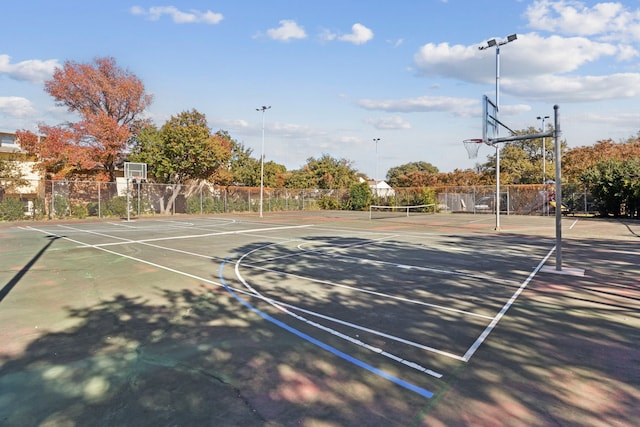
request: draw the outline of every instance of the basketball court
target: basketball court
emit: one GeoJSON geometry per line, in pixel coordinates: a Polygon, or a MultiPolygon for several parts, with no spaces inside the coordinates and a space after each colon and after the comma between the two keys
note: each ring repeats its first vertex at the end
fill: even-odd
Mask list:
{"type": "Polygon", "coordinates": [[[640,271],[637,248],[640,229],[634,222],[563,217],[566,272],[553,272],[555,230],[553,217],[504,216],[500,233],[494,230],[493,215],[422,214],[370,220],[366,212],[300,212],[281,214],[191,217],[160,217],[137,220],[2,223],[3,288],[0,292],[0,421],[5,425],[359,425],[452,425],[631,425],[639,413],[640,271]]]}

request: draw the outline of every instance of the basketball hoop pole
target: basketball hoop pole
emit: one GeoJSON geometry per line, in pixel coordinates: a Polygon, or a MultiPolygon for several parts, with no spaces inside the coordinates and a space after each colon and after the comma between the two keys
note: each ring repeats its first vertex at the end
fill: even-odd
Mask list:
{"type": "MultiPolygon", "coordinates": [[[[499,41],[495,39],[488,40],[487,45],[480,46],[479,49],[482,50],[492,47],[496,47],[496,77],[495,81],[496,103],[496,119],[498,119],[499,111],[499,90],[500,68],[500,46],[501,46],[516,40],[518,35],[514,34],[511,34],[504,40],[499,41]]],[[[496,215],[496,221],[495,230],[500,231],[500,161],[499,144],[495,142],[496,154],[496,193],[495,197],[496,215]]],[[[499,127],[496,131],[499,132],[499,127]]]]}

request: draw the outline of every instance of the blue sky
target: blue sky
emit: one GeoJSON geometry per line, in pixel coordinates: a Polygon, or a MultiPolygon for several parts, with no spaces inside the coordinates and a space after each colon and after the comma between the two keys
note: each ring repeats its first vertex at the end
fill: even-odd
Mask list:
{"type": "MultiPolygon", "coordinates": [[[[297,170],[310,158],[325,154],[354,161],[355,169],[381,179],[389,168],[413,161],[429,161],[443,172],[473,167],[477,161],[468,159],[461,140],[481,136],[481,100],[484,93],[495,99],[495,49],[478,50],[487,40],[517,33],[518,39],[500,49],[500,118],[513,129],[542,126],[536,116],[553,115],[553,105],[559,105],[561,129],[569,147],[590,145],[602,139],[624,140],[640,131],[640,2],[553,1],[505,0],[490,2],[450,0],[232,0],[132,1],[26,0],[3,5],[3,34],[0,46],[0,130],[34,129],[39,121],[51,125],[74,119],[43,90],[43,84],[64,61],[89,62],[98,57],[113,56],[119,65],[140,77],[155,100],[146,113],[160,126],[172,115],[194,108],[205,114],[213,131],[223,128],[260,158],[262,115],[256,108],[272,106],[265,114],[265,158],[297,170]]],[[[495,152],[489,147],[482,147],[478,161],[495,152]]]]}

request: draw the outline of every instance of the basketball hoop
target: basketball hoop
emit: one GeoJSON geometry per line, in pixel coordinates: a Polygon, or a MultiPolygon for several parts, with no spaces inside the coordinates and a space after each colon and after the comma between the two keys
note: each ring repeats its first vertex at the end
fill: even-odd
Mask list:
{"type": "Polygon", "coordinates": [[[469,139],[463,140],[463,143],[468,154],[468,158],[471,159],[476,159],[478,154],[479,149],[483,141],[484,140],[477,138],[473,138],[475,139],[469,139]]]}

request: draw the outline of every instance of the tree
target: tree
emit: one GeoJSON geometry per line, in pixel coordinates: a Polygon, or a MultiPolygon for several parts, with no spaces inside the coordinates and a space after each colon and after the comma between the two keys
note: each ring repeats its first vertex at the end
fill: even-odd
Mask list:
{"type": "Polygon", "coordinates": [[[116,164],[121,160],[128,147],[128,142],[132,134],[140,125],[140,115],[152,101],[152,96],[146,93],[142,81],[130,72],[119,68],[113,58],[95,58],[94,63],[86,64],[67,61],[62,67],[55,70],[52,79],[45,82],[45,89],[56,101],[58,105],[66,106],[68,111],[78,113],[80,122],[57,126],[40,125],[39,132],[47,138],[25,138],[24,149],[38,156],[49,174],[58,177],[82,172],[95,167],[101,167],[108,180],[115,181],[116,164]]]}
{"type": "Polygon", "coordinates": [[[296,170],[290,171],[284,174],[284,187],[292,189],[310,189],[315,188],[315,182],[309,172],[309,171],[304,168],[296,170]]]}
{"type": "Polygon", "coordinates": [[[231,156],[232,139],[225,133],[217,133],[212,135],[207,123],[205,115],[194,109],[171,117],[159,131],[150,126],[138,136],[130,159],[148,164],[148,172],[158,182],[174,184],[183,184],[189,180],[207,180],[215,183],[217,177],[225,171],[231,156]]]}
{"type": "Polygon", "coordinates": [[[461,169],[456,169],[452,172],[442,173],[437,174],[436,178],[437,180],[437,185],[450,186],[460,186],[483,185],[488,184],[484,179],[483,175],[471,169],[459,170],[461,169]]]}
{"type": "Polygon", "coordinates": [[[623,160],[640,157],[640,138],[635,137],[621,143],[615,143],[611,140],[602,140],[591,146],[586,146],[576,147],[568,150],[563,154],[562,165],[563,175],[569,181],[576,181],[580,179],[581,175],[593,167],[600,161],[614,159],[623,160]]]}
{"type": "Polygon", "coordinates": [[[264,185],[268,187],[275,187],[273,188],[283,187],[284,181],[283,177],[286,173],[286,167],[273,161],[269,161],[264,163],[264,185]]]}
{"type": "MultiPolygon", "coordinates": [[[[541,138],[532,138],[500,144],[500,180],[505,184],[535,184],[543,182],[543,142],[541,138]]],[[[547,179],[553,179],[554,173],[555,143],[553,138],[546,138],[544,158],[547,179]]],[[[495,183],[496,158],[495,153],[487,156],[487,161],[480,166],[480,172],[484,177],[484,181],[495,183]]],[[[523,136],[539,133],[541,129],[529,128],[514,132],[516,135],[523,136]]],[[[561,148],[562,152],[566,151],[566,142],[561,140],[561,148]]]]}
{"type": "Polygon", "coordinates": [[[327,154],[323,154],[320,158],[309,157],[306,164],[302,169],[307,176],[306,182],[307,186],[302,188],[338,189],[339,188],[350,188],[352,184],[356,183],[358,179],[355,171],[350,160],[334,158],[327,154]]]}
{"type": "Polygon", "coordinates": [[[386,176],[388,184],[393,187],[414,187],[428,185],[432,185],[434,181],[430,175],[434,175],[438,173],[438,168],[429,163],[422,161],[415,162],[412,162],[389,169],[386,176]]]}
{"type": "Polygon", "coordinates": [[[229,164],[233,142],[227,132],[219,132],[212,135],[208,126],[205,115],[194,109],[171,117],[159,130],[153,126],[149,126],[139,132],[129,160],[148,164],[148,173],[155,181],[172,185],[172,191],[163,210],[167,213],[172,206],[183,184],[189,181],[228,183],[231,179],[229,164]]]}
{"type": "Polygon", "coordinates": [[[371,203],[373,196],[371,189],[366,181],[358,183],[352,185],[350,189],[350,205],[352,210],[363,210],[369,207],[371,203]]]}
{"type": "MultiPolygon", "coordinates": [[[[246,148],[243,144],[233,141],[231,159],[230,164],[233,177],[232,182],[237,184],[255,187],[260,186],[261,164],[259,159],[251,157],[252,149],[246,148]]],[[[284,183],[286,176],[286,167],[273,161],[264,162],[264,185],[270,187],[284,187],[284,183]]]]}
{"type": "Polygon", "coordinates": [[[582,181],[596,199],[599,212],[602,216],[612,215],[618,217],[624,213],[628,216],[637,216],[639,207],[640,189],[639,179],[640,175],[640,158],[625,160],[613,159],[601,160],[593,167],[584,172],[581,176],[582,181]]]}
{"type": "Polygon", "coordinates": [[[253,150],[244,146],[244,144],[234,141],[231,150],[230,167],[232,175],[232,182],[235,184],[253,186],[259,185],[259,161],[251,156],[253,150]]]}

